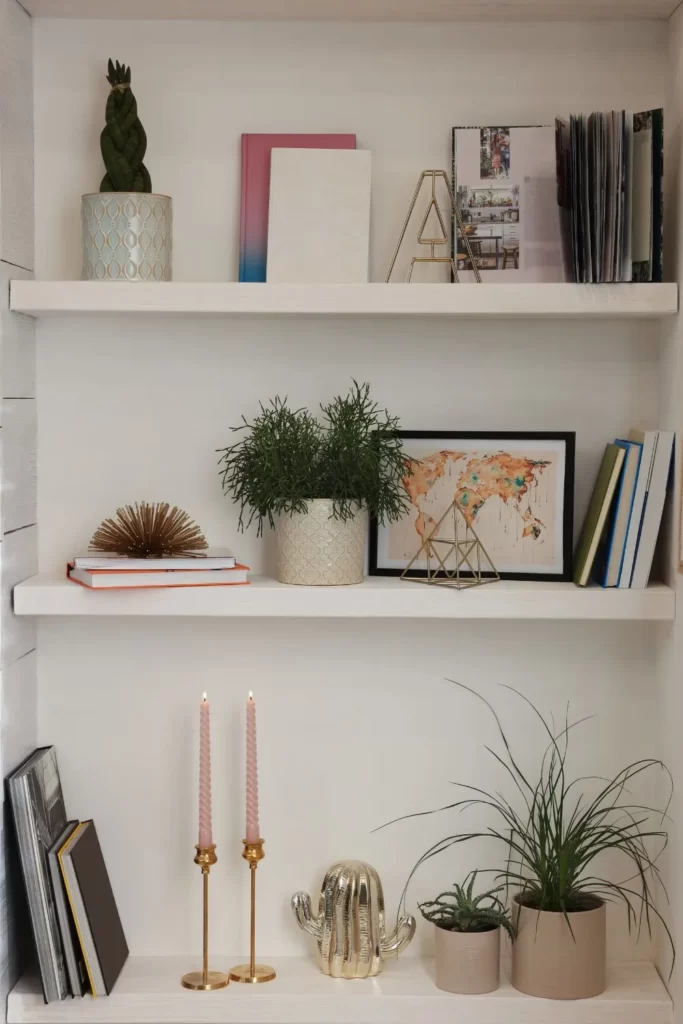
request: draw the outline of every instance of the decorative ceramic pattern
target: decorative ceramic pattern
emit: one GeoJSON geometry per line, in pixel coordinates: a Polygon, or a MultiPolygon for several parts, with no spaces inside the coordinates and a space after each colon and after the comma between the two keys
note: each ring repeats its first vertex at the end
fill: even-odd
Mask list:
{"type": "Polygon", "coordinates": [[[277,527],[277,577],[280,582],[298,585],[321,586],[347,585],[361,583],[363,578],[365,546],[368,522],[367,511],[360,512],[352,519],[346,522],[333,518],[333,501],[326,499],[316,499],[308,502],[308,512],[281,516],[277,527]]]}
{"type": "Polygon", "coordinates": [[[318,963],[323,973],[334,978],[355,979],[374,977],[381,971],[385,960],[400,953],[412,940],[417,924],[412,916],[403,917],[396,921],[393,930],[387,935],[384,897],[381,881],[375,869],[369,864],[358,861],[344,861],[332,866],[325,876],[319,898],[317,917],[313,914],[311,898],[306,892],[295,893],[291,900],[294,913],[301,928],[316,938],[318,950],[318,963]]]}
{"type": "Polygon", "coordinates": [[[108,192],[82,196],[82,208],[83,279],[87,280],[136,281],[170,281],[172,276],[172,201],[170,197],[147,193],[125,192],[108,192]]]}

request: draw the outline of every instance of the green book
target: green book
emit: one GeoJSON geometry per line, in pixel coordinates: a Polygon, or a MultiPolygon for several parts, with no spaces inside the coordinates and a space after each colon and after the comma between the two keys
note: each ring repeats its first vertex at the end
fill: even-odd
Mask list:
{"type": "Polygon", "coordinates": [[[589,580],[601,537],[608,519],[610,508],[615,496],[617,486],[624,462],[626,452],[623,447],[610,443],[606,447],[578,544],[575,556],[574,582],[578,586],[586,586],[589,580]]]}

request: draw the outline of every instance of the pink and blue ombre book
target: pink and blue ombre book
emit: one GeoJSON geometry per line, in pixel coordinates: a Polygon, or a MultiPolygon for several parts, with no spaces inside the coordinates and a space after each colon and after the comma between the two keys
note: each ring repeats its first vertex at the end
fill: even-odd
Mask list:
{"type": "Polygon", "coordinates": [[[266,277],[271,155],[272,148],[335,149],[356,149],[356,135],[350,134],[242,134],[242,169],[239,282],[266,282],[266,277]]]}

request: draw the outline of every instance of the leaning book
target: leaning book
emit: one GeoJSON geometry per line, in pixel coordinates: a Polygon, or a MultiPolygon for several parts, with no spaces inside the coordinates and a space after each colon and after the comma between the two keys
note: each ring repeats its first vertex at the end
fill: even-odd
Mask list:
{"type": "Polygon", "coordinates": [[[37,750],[7,779],[31,923],[45,999],[49,1003],[64,999],[69,993],[66,967],[60,931],[58,913],[51,882],[48,858],[49,852],[66,827],[67,821],[54,746],[37,750]]]}
{"type": "Polygon", "coordinates": [[[454,195],[471,252],[471,258],[456,220],[452,231],[453,256],[461,281],[473,281],[472,259],[486,282],[528,283],[562,281],[564,277],[556,177],[555,128],[550,126],[516,126],[499,125],[458,127],[452,130],[452,164],[454,195]]]}

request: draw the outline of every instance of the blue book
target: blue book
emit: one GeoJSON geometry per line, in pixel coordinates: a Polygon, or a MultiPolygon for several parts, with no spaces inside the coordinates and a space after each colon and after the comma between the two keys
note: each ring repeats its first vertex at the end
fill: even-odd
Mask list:
{"type": "Polygon", "coordinates": [[[603,574],[601,581],[603,587],[615,587],[619,585],[626,546],[626,542],[634,506],[634,500],[643,447],[642,443],[626,440],[616,439],[615,444],[625,450],[624,464],[614,504],[614,508],[606,540],[606,551],[603,574]]]}

